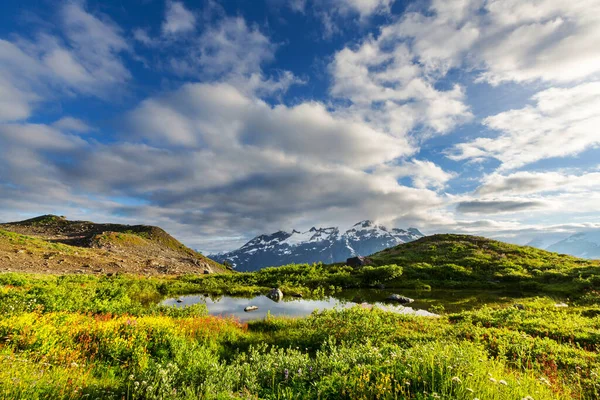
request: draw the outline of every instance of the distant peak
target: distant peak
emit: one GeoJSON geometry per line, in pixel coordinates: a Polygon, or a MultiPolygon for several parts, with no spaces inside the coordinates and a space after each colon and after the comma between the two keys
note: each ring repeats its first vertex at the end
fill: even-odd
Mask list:
{"type": "Polygon", "coordinates": [[[300,234],[301,232],[294,229],[292,230],[292,234],[300,234]]]}
{"type": "Polygon", "coordinates": [[[408,232],[421,236],[424,236],[417,228],[411,227],[409,229],[408,227],[408,232]]]}
{"type": "Polygon", "coordinates": [[[359,227],[359,226],[364,228],[371,227],[375,224],[374,223],[372,220],[364,220],[359,222],[355,224],[354,223],[354,227],[359,227]]]}

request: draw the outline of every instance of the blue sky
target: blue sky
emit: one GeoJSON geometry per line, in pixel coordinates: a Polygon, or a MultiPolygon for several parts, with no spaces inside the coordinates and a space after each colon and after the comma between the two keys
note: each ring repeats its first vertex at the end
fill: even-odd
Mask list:
{"type": "Polygon", "coordinates": [[[516,0],[396,1],[392,0],[120,1],[32,1],[4,2],[0,7],[0,220],[9,221],[46,213],[62,214],[74,219],[160,225],[191,246],[209,252],[232,249],[257,234],[282,229],[307,229],[313,226],[348,226],[364,218],[399,227],[415,226],[426,233],[453,232],[479,234],[522,243],[539,236],[556,237],[600,227],[600,46],[600,1],[567,2],[556,0],[516,0]]]}

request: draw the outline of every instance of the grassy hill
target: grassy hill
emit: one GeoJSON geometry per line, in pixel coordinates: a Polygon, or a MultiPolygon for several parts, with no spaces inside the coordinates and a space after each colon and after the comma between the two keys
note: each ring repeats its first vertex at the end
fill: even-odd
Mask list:
{"type": "Polygon", "coordinates": [[[0,224],[0,270],[11,271],[58,273],[114,273],[118,272],[152,274],[171,274],[225,272],[224,267],[182,244],[162,229],[154,226],[138,225],[100,224],[87,221],[70,221],[63,217],[52,215],[46,215],[22,221],[0,224]]]}
{"type": "Polygon", "coordinates": [[[375,266],[395,264],[403,267],[402,281],[416,281],[420,280],[450,286],[460,286],[485,282],[504,286],[517,283],[523,286],[533,288],[540,285],[555,285],[577,283],[590,288],[600,284],[600,261],[583,259],[567,255],[555,253],[527,246],[520,246],[476,236],[448,234],[440,234],[426,237],[421,239],[384,250],[369,257],[375,266]]]}

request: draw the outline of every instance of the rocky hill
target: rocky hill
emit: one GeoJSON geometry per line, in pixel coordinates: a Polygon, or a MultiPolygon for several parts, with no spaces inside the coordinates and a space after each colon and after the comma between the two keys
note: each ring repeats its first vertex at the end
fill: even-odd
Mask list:
{"type": "Polygon", "coordinates": [[[355,224],[349,229],[341,233],[338,227],[320,228],[312,228],[304,233],[294,230],[290,232],[283,231],[257,236],[240,248],[231,252],[209,255],[212,259],[221,263],[227,262],[232,264],[237,271],[253,271],[265,267],[283,265],[293,263],[310,263],[317,262],[332,263],[344,261],[350,257],[368,255],[399,244],[409,242],[420,238],[424,235],[413,227],[407,230],[395,228],[391,229],[367,220],[355,224]]]}
{"type": "Polygon", "coordinates": [[[162,229],[154,226],[138,225],[100,224],[87,221],[70,221],[63,217],[52,215],[45,215],[23,221],[0,224],[0,271],[12,271],[58,273],[129,273],[153,275],[159,274],[214,273],[223,272],[227,269],[218,263],[185,246],[162,229]]]}

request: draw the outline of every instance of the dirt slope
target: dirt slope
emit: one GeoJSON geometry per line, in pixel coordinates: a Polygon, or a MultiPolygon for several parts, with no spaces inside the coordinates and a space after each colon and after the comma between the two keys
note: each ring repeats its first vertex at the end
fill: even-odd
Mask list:
{"type": "Polygon", "coordinates": [[[99,224],[86,221],[70,221],[63,217],[46,215],[24,221],[0,224],[0,271],[42,272],[49,273],[127,273],[153,275],[162,274],[174,275],[192,273],[218,273],[227,271],[224,267],[217,263],[188,248],[160,228],[152,226],[138,225],[99,224]]]}

